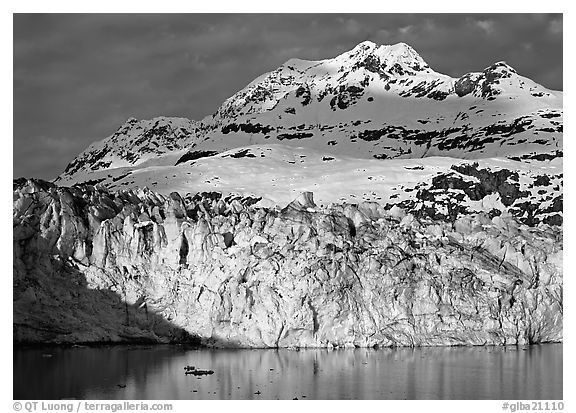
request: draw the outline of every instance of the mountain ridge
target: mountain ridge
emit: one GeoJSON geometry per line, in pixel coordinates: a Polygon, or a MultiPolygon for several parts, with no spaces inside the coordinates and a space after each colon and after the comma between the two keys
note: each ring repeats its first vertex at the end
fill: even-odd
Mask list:
{"type": "MultiPolygon", "coordinates": [[[[457,79],[434,72],[412,48],[404,43],[383,47],[367,41],[334,58],[317,61],[289,60],[275,70],[262,75],[226,100],[216,112],[199,121],[185,120],[189,123],[180,137],[174,137],[167,151],[151,139],[149,145],[157,144],[158,150],[146,147],[150,151],[139,154],[137,148],[132,158],[150,159],[145,153],[159,154],[188,146],[215,144],[225,150],[241,146],[247,133],[262,144],[264,139],[299,140],[312,132],[288,133],[301,121],[307,130],[314,124],[331,129],[337,120],[359,121],[341,113],[347,109],[353,111],[363,95],[372,94],[366,98],[371,101],[384,99],[378,108],[384,106],[386,111],[370,109],[364,101],[358,111],[371,111],[367,119],[378,126],[389,125],[414,128],[419,125],[402,120],[407,108],[402,108],[396,113],[388,107],[392,104],[414,106],[405,100],[409,98],[442,101],[454,96],[471,100],[480,99],[476,104],[483,106],[498,96],[516,100],[528,94],[536,99],[523,104],[537,110],[556,109],[561,103],[561,92],[550,91],[518,75],[515,70],[503,62],[497,62],[481,72],[471,72],[457,79]],[[292,66],[295,62],[306,62],[304,72],[292,66]],[[239,132],[244,138],[235,142],[231,137],[239,132]],[[338,78],[325,70],[326,66],[340,74],[338,78]],[[404,98],[404,102],[394,101],[394,94],[404,98]],[[328,113],[325,107],[328,102],[330,109],[328,113]],[[378,116],[384,120],[376,123],[378,116]],[[508,96],[503,96],[513,87],[508,96]],[[288,100],[297,102],[286,104],[288,100]]],[[[445,131],[449,125],[439,114],[434,120],[434,111],[423,101],[420,129],[426,131],[425,123],[439,123],[445,131]],[[432,112],[428,120],[424,115],[428,111],[432,112]]],[[[124,125],[115,134],[91,145],[79,156],[85,158],[98,147],[115,140],[124,125]]],[[[449,107],[444,112],[467,117],[479,115],[461,107],[449,107]]],[[[102,163],[95,169],[105,169],[120,164],[108,159],[109,164],[102,163]]],[[[486,124],[495,123],[489,117],[474,116],[477,121],[486,124]]],[[[554,125],[540,119],[541,129],[554,129],[554,125]]],[[[61,176],[72,178],[75,170],[68,167],[61,176]]],[[[502,101],[497,107],[504,106],[508,114],[514,105],[502,101]]],[[[359,125],[348,125],[347,132],[352,130],[363,131],[359,125]]],[[[121,145],[134,146],[129,138],[121,145]]],[[[528,116],[536,116],[533,109],[528,116]]],[[[131,163],[129,156],[125,166],[131,163]]],[[[515,119],[510,119],[508,124],[512,124],[515,119]]],[[[331,139],[325,139],[324,146],[331,139]]],[[[386,157],[398,156],[392,153],[386,157]]],[[[255,143],[252,138],[248,143],[255,143]]]]}

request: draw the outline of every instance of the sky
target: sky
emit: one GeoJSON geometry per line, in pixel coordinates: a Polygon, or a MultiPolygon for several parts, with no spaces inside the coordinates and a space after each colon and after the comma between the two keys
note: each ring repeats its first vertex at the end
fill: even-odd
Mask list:
{"type": "Polygon", "coordinates": [[[198,120],[215,112],[222,102],[259,75],[274,69],[292,57],[313,60],[330,58],[349,50],[362,41],[369,40],[379,44],[409,43],[435,71],[457,77],[471,71],[480,71],[494,62],[504,60],[521,74],[553,90],[563,90],[562,53],[563,19],[561,14],[58,14],[14,14],[13,22],[13,177],[56,178],[73,158],[91,143],[111,135],[129,118],[148,119],[158,116],[176,116],[198,120]]]}

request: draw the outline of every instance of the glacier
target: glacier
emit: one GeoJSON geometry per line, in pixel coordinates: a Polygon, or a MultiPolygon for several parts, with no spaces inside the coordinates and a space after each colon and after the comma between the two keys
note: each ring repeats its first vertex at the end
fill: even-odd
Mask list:
{"type": "Polygon", "coordinates": [[[256,206],[257,198],[224,197],[216,192],[183,196],[173,193],[167,196],[144,189],[113,192],[91,186],[64,188],[44,181],[23,180],[14,185],[14,339],[16,343],[189,342],[222,347],[347,347],[529,344],[562,341],[562,228],[545,224],[531,228],[509,215],[490,217],[484,213],[467,215],[450,222],[419,218],[396,207],[388,210],[376,203],[315,205],[312,193],[304,193],[283,208],[256,206]]]}

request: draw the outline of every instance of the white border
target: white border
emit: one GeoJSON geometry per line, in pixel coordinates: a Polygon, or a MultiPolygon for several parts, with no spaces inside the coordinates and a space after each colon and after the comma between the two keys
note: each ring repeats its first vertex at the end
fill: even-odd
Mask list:
{"type": "MultiPolygon", "coordinates": [[[[340,13],[453,13],[534,13],[545,12],[564,13],[564,89],[565,93],[564,124],[564,151],[566,155],[564,192],[565,250],[568,254],[576,252],[574,241],[574,219],[570,212],[574,202],[574,167],[570,160],[574,153],[572,138],[573,132],[573,100],[574,83],[573,58],[574,22],[571,4],[567,1],[502,1],[484,0],[475,2],[453,1],[397,1],[339,2],[297,0],[282,3],[266,1],[236,2],[230,0],[204,3],[173,1],[152,2],[136,1],[113,1],[83,2],[61,1],[56,3],[37,0],[3,3],[0,26],[3,32],[1,39],[5,58],[3,62],[2,90],[4,146],[2,164],[2,194],[0,227],[3,270],[1,287],[4,294],[1,301],[5,335],[2,345],[2,358],[4,369],[1,390],[3,411],[12,411],[12,345],[10,336],[12,317],[12,287],[11,266],[12,256],[11,229],[8,223],[11,207],[8,201],[9,189],[12,185],[12,138],[13,134],[12,111],[12,83],[13,77],[11,60],[12,52],[12,13],[117,12],[189,13],[210,12],[246,13],[263,12],[340,13]]],[[[337,411],[360,408],[378,411],[411,412],[501,412],[502,401],[335,401],[323,402],[307,401],[305,405],[298,404],[298,409],[308,410],[326,408],[337,411]]],[[[565,298],[564,317],[564,342],[567,350],[564,354],[564,393],[565,411],[574,411],[573,376],[571,369],[574,359],[570,350],[573,339],[573,308],[572,303],[574,284],[572,278],[574,265],[571,261],[565,263],[564,292],[565,298]]],[[[230,409],[234,403],[233,409],[268,412],[272,409],[294,409],[294,405],[287,406],[288,401],[279,402],[265,401],[250,403],[246,401],[224,402],[207,401],[195,402],[174,401],[174,411],[188,411],[192,409],[230,409]]]]}

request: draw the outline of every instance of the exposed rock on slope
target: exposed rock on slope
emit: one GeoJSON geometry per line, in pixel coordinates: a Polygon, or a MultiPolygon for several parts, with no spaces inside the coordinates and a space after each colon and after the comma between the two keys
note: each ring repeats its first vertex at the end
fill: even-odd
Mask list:
{"type": "Polygon", "coordinates": [[[388,211],[377,203],[347,204],[317,207],[309,193],[282,209],[255,208],[256,199],[225,197],[213,192],[183,197],[176,193],[166,196],[146,190],[111,191],[86,185],[67,189],[39,181],[16,181],[14,191],[14,337],[17,342],[119,341],[143,338],[162,340],[196,336],[208,344],[256,347],[493,344],[537,343],[562,340],[562,229],[543,224],[531,228],[506,215],[489,218],[486,214],[464,215],[451,224],[403,213],[397,206],[388,211]]]}
{"type": "Polygon", "coordinates": [[[143,120],[139,121],[134,118],[129,119],[112,135],[103,141],[95,142],[68,164],[62,175],[67,176],[72,176],[79,173],[89,173],[96,171],[138,165],[150,159],[155,159],[187,147],[197,131],[196,122],[181,118],[158,117],[150,120],[143,120]]]}

